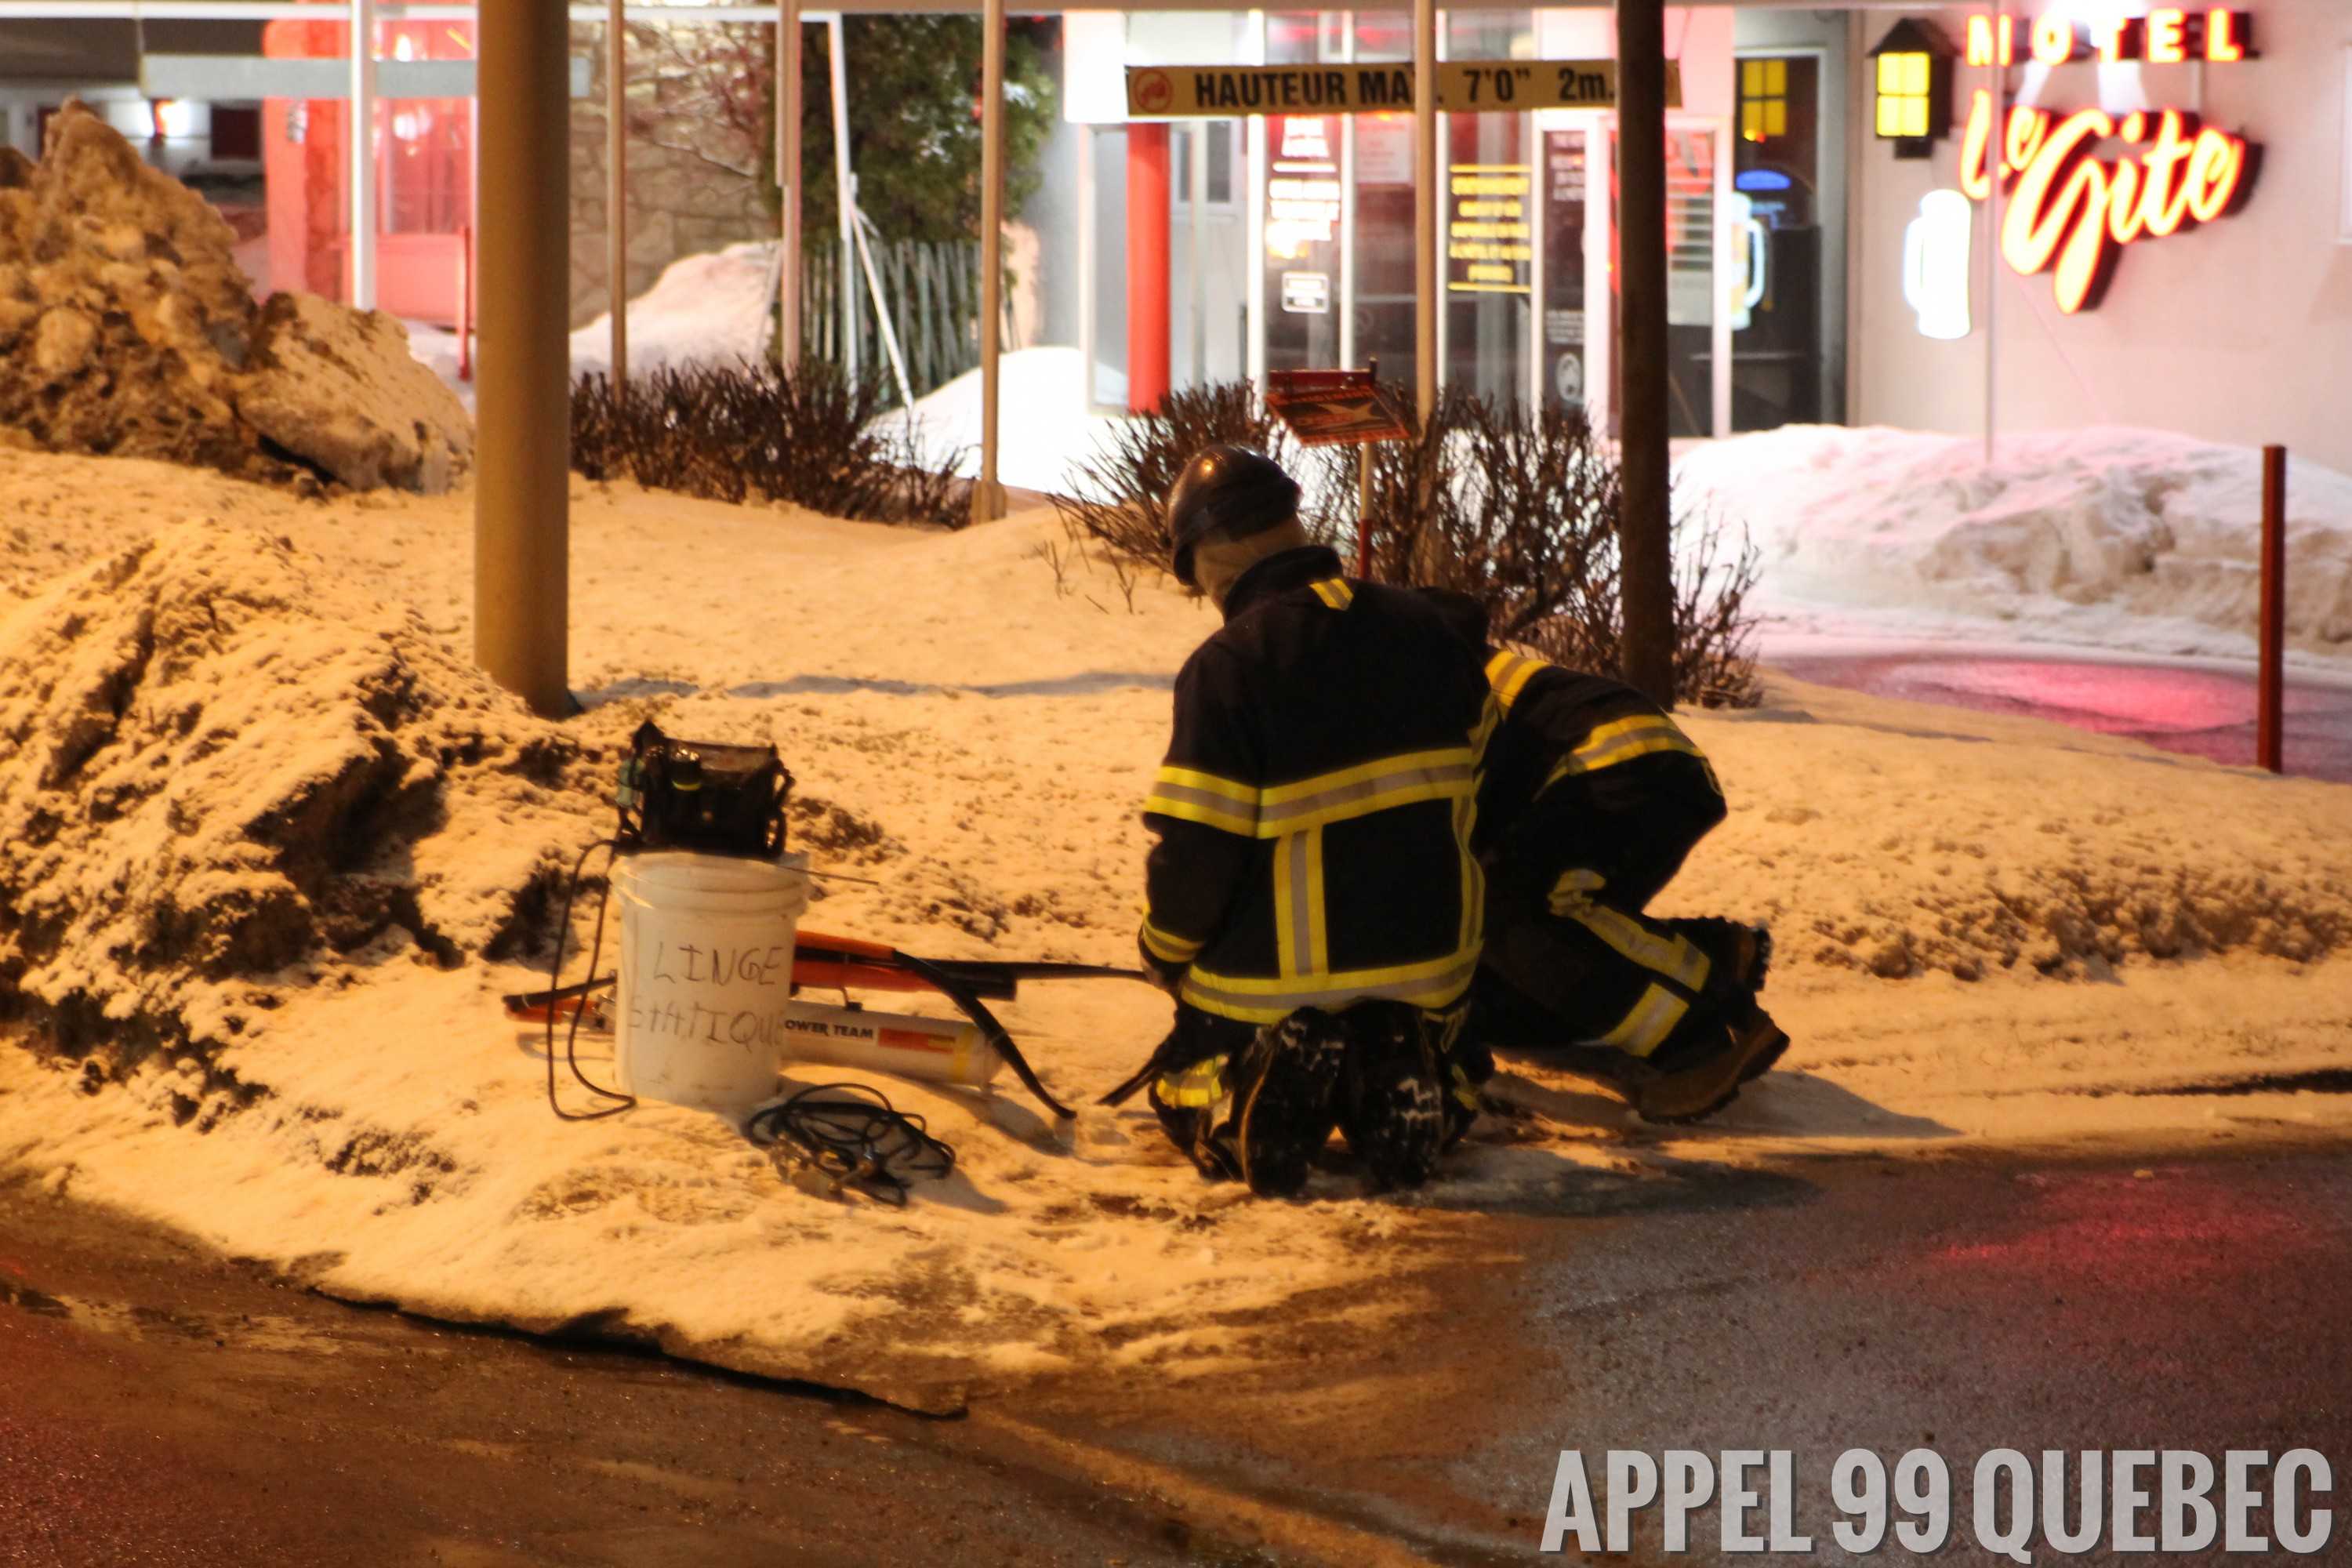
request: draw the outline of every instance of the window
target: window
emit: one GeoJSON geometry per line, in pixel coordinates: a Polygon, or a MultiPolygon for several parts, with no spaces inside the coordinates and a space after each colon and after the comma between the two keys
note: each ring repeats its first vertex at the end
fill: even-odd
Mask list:
{"type": "Polygon", "coordinates": [[[1787,134],[1789,115],[1788,61],[1784,58],[1755,58],[1740,62],[1739,104],[1740,135],[1745,142],[1758,142],[1787,134]]]}
{"type": "Polygon", "coordinates": [[[1882,138],[1926,138],[1930,134],[1931,58],[1924,53],[1887,53],[1876,57],[1876,135],[1882,138]]]}
{"type": "Polygon", "coordinates": [[[1206,128],[1206,200],[1213,206],[1230,207],[1234,205],[1234,141],[1240,125],[1235,121],[1212,121],[1206,128]]]}
{"type": "Polygon", "coordinates": [[[214,104],[212,119],[211,153],[215,160],[257,160],[261,157],[260,109],[258,105],[232,105],[214,104]]]}

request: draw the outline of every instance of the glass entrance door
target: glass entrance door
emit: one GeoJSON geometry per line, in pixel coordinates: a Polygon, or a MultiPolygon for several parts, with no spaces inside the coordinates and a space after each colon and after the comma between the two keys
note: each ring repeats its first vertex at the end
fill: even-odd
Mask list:
{"type": "Polygon", "coordinates": [[[1733,429],[1763,430],[1791,423],[1819,423],[1824,416],[1822,295],[1824,255],[1822,205],[1821,58],[1812,53],[1744,54],[1737,63],[1738,111],[1731,219],[1745,275],[1734,301],[1733,429]]]}
{"type": "Polygon", "coordinates": [[[1718,285],[1720,129],[1710,122],[1669,121],[1666,154],[1670,435],[1676,437],[1708,437],[1727,432],[1717,405],[1716,366],[1722,362],[1727,320],[1718,285]]]}
{"type": "MultiPolygon", "coordinates": [[[[1540,358],[1548,378],[1538,395],[1548,401],[1576,402],[1566,388],[1577,384],[1597,428],[1613,437],[1618,429],[1612,379],[1618,353],[1620,258],[1616,225],[1619,170],[1614,117],[1578,116],[1575,123],[1544,133],[1545,216],[1540,358]],[[1574,312],[1580,283],[1581,317],[1574,312]]],[[[1673,115],[1667,132],[1669,432],[1675,438],[1714,437],[1729,429],[1731,315],[1724,292],[1731,239],[1720,220],[1728,195],[1726,128],[1717,121],[1673,115]]]]}

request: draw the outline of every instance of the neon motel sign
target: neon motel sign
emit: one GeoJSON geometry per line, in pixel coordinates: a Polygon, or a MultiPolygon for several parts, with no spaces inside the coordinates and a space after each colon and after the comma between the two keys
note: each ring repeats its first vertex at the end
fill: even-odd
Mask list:
{"type": "MultiPolygon", "coordinates": [[[[1969,198],[1990,201],[1998,176],[2007,203],[1996,239],[2005,261],[2021,276],[2051,270],[2057,305],[2068,315],[2097,306],[2123,251],[2137,244],[2168,237],[2237,212],[2252,191],[2262,158],[2259,144],[2200,123],[2194,114],[2172,109],[2113,115],[2095,108],[2058,116],[2034,106],[2013,105],[1997,139],[1992,93],[1980,88],[1974,95],[1961,151],[1960,186],[1969,198]]],[[[2242,11],[2154,9],[2147,16],[2081,27],[2065,16],[2038,18],[2024,43],[2035,62],[2053,66],[2074,60],[2237,63],[2252,58],[2250,16],[2242,11]]],[[[2015,18],[1976,16],[1968,23],[1967,60],[1971,66],[2012,65],[2019,52],[2015,18]]]]}

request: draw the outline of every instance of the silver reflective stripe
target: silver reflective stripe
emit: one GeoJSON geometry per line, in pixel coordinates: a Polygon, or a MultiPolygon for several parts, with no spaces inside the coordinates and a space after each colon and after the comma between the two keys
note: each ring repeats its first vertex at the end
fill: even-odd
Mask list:
{"type": "Polygon", "coordinates": [[[1474,779],[1473,766],[1465,763],[1432,767],[1412,768],[1336,786],[1309,795],[1260,807],[1258,819],[1262,825],[1278,825],[1355,804],[1377,801],[1380,797],[1416,787],[1465,786],[1474,779]]]}
{"type": "Polygon", "coordinates": [[[1202,979],[1197,970],[1184,984],[1186,997],[1257,1011],[1286,1010],[1363,1000],[1420,1001],[1435,994],[1441,1004],[1455,997],[1474,974],[1478,958],[1473,952],[1444,970],[1423,978],[1376,984],[1333,984],[1271,993],[1228,991],[1202,979]]]}

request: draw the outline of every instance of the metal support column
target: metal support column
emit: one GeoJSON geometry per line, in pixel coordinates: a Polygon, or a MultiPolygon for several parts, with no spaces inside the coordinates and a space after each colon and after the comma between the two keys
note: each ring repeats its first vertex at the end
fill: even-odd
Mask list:
{"type": "Polygon", "coordinates": [[[347,243],[349,301],[355,310],[374,310],[376,303],[376,188],[373,127],[375,119],[374,0],[350,0],[348,184],[350,187],[350,219],[347,243]]]}
{"type": "Polygon", "coordinates": [[[625,390],[628,381],[626,316],[629,295],[627,276],[626,54],[624,0],[610,0],[606,61],[607,167],[606,227],[610,328],[609,361],[612,384],[625,390]]]}
{"type": "Polygon", "coordinates": [[[559,716],[572,708],[568,686],[568,320],[567,17],[563,7],[533,0],[487,0],[478,14],[480,206],[492,219],[481,233],[478,276],[481,351],[477,416],[478,463],[476,500],[475,650],[486,671],[543,715],[559,716]]]}
{"type": "Polygon", "coordinates": [[[778,134],[776,162],[780,197],[780,257],[778,265],[780,364],[788,375],[797,371],[802,334],[802,282],[801,279],[803,53],[800,0],[782,0],[779,20],[776,110],[778,134]]]}
{"type": "Polygon", "coordinates": [[[842,349],[840,363],[845,377],[854,384],[859,377],[859,303],[856,255],[856,205],[848,124],[845,22],[837,12],[828,19],[830,79],[840,244],[840,281],[836,314],[842,349]]]}
{"type": "Polygon", "coordinates": [[[1438,389],[1437,313],[1441,280],[1437,261],[1438,205],[1444,174],[1437,155],[1435,96],[1436,35],[1434,0],[1413,0],[1413,100],[1415,121],[1414,212],[1415,347],[1418,410],[1424,422],[1434,413],[1438,389]]]}
{"type": "Polygon", "coordinates": [[[1668,281],[1664,19],[1661,0],[1617,0],[1620,139],[1621,353],[1618,374],[1622,497],[1620,529],[1622,626],[1622,674],[1626,682],[1664,708],[1672,705],[1674,647],[1670,512],[1668,281]]]}
{"type": "Polygon", "coordinates": [[[983,0],[982,216],[980,237],[982,267],[981,324],[982,446],[980,480],[973,498],[974,521],[995,521],[1004,514],[1004,500],[998,481],[1000,371],[999,363],[1003,325],[1003,241],[1005,181],[1004,132],[1004,67],[1006,20],[1004,0],[983,0]]]}

